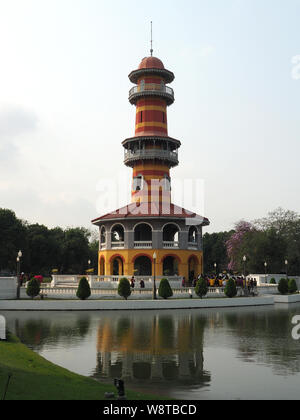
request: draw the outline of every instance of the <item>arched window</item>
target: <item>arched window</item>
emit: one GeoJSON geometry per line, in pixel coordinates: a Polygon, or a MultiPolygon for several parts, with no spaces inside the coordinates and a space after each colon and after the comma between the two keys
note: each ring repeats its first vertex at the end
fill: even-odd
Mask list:
{"type": "Polygon", "coordinates": [[[124,227],[121,225],[116,225],[112,228],[111,233],[111,239],[112,247],[119,247],[124,246],[124,227]]]}
{"type": "Polygon", "coordinates": [[[101,228],[100,237],[100,241],[101,245],[107,244],[106,243],[106,231],[105,227],[103,227],[101,228]]]}
{"type": "Polygon", "coordinates": [[[198,232],[196,227],[195,226],[191,226],[193,227],[190,227],[188,237],[188,241],[189,243],[193,243],[196,244],[198,240],[198,232]]]}
{"type": "Polygon", "coordinates": [[[166,225],[165,226],[163,230],[163,237],[164,247],[178,247],[179,245],[179,229],[177,225],[171,223],[166,225]]]}
{"type": "Polygon", "coordinates": [[[134,230],[134,241],[137,242],[152,242],[152,230],[151,226],[145,223],[140,223],[142,224],[137,225],[134,230]]]}
{"type": "Polygon", "coordinates": [[[133,191],[139,191],[143,189],[143,177],[142,175],[138,175],[138,176],[133,178],[133,191]]]}

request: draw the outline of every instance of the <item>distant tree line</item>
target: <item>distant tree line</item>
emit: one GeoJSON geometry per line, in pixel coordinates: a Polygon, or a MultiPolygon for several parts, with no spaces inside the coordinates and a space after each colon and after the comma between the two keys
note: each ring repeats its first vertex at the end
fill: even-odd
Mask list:
{"type": "Polygon", "coordinates": [[[279,208],[274,211],[269,213],[267,217],[250,222],[242,221],[236,223],[234,231],[224,232],[210,234],[206,233],[203,238],[204,252],[204,269],[205,273],[214,273],[215,269],[213,264],[217,263],[217,270],[220,272],[227,270],[231,272],[242,273],[244,268],[243,255],[247,257],[246,266],[247,273],[258,273],[262,274],[266,271],[264,264],[267,263],[266,270],[268,274],[275,274],[286,273],[286,267],[289,275],[300,275],[300,215],[295,212],[279,208]],[[284,265],[287,260],[288,266],[284,265]]]}
{"type": "Polygon", "coordinates": [[[30,274],[41,274],[46,276],[52,273],[52,270],[57,269],[59,273],[70,274],[84,273],[88,268],[94,268],[97,272],[98,248],[98,240],[92,237],[92,233],[88,229],[80,227],[63,229],[59,227],[50,229],[43,225],[37,224],[31,224],[16,217],[15,213],[9,209],[0,209],[0,274],[16,273],[16,260],[18,251],[22,249],[21,267],[21,271],[30,274]],[[90,267],[88,265],[88,260],[92,261],[90,267]]]}
{"type": "MultiPolygon", "coordinates": [[[[300,275],[300,215],[292,211],[279,208],[264,218],[250,222],[244,221],[237,222],[234,230],[210,234],[206,233],[203,237],[204,255],[204,273],[215,273],[214,263],[217,263],[217,272],[229,271],[233,273],[243,273],[243,256],[247,256],[246,269],[247,273],[264,273],[264,263],[267,262],[267,274],[286,273],[285,259],[288,261],[288,274],[293,276],[300,275]]],[[[88,260],[92,260],[90,268],[97,268],[99,242],[88,229],[80,227],[63,229],[59,227],[50,229],[43,225],[29,223],[17,218],[13,211],[0,208],[0,273],[16,272],[16,261],[17,253],[21,249],[23,254],[21,270],[27,273],[47,275],[51,273],[53,269],[57,269],[59,273],[68,274],[83,274],[88,267],[88,260]]]]}

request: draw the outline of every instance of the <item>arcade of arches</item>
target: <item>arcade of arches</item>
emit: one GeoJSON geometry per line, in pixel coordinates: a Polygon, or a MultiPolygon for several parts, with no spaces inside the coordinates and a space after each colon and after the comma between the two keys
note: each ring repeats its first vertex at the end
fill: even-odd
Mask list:
{"type": "Polygon", "coordinates": [[[155,274],[158,276],[178,276],[190,279],[196,277],[202,273],[203,261],[202,251],[174,250],[152,250],[124,250],[104,250],[99,252],[99,276],[120,276],[124,275],[128,277],[135,276],[153,276],[154,272],[154,266],[153,253],[155,252],[157,255],[155,266],[155,274]]]}

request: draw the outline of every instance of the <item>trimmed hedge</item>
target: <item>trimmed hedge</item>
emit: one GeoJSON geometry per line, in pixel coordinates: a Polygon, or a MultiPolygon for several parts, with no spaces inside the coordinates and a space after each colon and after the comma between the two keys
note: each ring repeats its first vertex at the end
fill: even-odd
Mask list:
{"type": "Polygon", "coordinates": [[[196,285],[195,289],[195,293],[202,299],[202,297],[206,296],[208,292],[208,287],[207,283],[205,279],[201,277],[197,282],[196,285]]]}
{"type": "Polygon", "coordinates": [[[160,297],[161,297],[164,299],[168,299],[168,298],[173,296],[173,292],[168,280],[169,279],[163,278],[160,282],[158,293],[160,297]]]}
{"type": "Polygon", "coordinates": [[[295,279],[290,279],[288,282],[288,292],[292,294],[296,293],[297,291],[298,293],[298,289],[295,279]]]}
{"type": "Polygon", "coordinates": [[[118,288],[118,294],[126,300],[128,299],[128,298],[131,294],[131,286],[129,280],[126,278],[122,278],[119,283],[118,288]]]}
{"type": "Polygon", "coordinates": [[[40,283],[37,279],[33,278],[28,283],[26,291],[26,294],[33,299],[35,297],[39,295],[40,291],[40,283]]]}
{"type": "Polygon", "coordinates": [[[235,281],[233,279],[229,279],[227,282],[224,292],[227,297],[230,298],[234,298],[237,294],[237,289],[235,281]]]}
{"type": "Polygon", "coordinates": [[[84,277],[82,277],[79,283],[78,290],[77,288],[76,296],[81,300],[85,300],[89,298],[91,294],[91,291],[90,286],[86,278],[84,277]]]}
{"type": "Polygon", "coordinates": [[[281,278],[278,285],[278,290],[280,294],[284,295],[288,293],[289,292],[288,287],[288,280],[285,278],[281,278]]]}

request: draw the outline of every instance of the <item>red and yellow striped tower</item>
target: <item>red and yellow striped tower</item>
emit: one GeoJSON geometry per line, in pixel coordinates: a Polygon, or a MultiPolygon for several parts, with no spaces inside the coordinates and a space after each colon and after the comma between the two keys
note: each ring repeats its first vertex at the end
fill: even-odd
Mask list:
{"type": "Polygon", "coordinates": [[[178,151],[182,142],[168,136],[167,110],[174,102],[174,90],[168,85],[174,81],[174,74],[165,68],[161,60],[152,56],[152,49],[151,56],[143,59],[138,68],[130,73],[129,79],[135,86],[129,91],[129,102],[136,107],[135,130],[135,137],[128,138],[122,142],[125,151],[124,164],[133,169],[131,204],[92,221],[95,225],[99,226],[100,236],[99,265],[99,275],[111,280],[112,275],[114,280],[121,276],[140,276],[146,279],[154,275],[178,279],[183,278],[190,279],[201,274],[203,266],[202,235],[202,226],[210,224],[207,219],[171,203],[171,186],[170,169],[178,165],[178,151]]]}
{"type": "Polygon", "coordinates": [[[136,105],[135,137],[125,140],[123,144],[125,151],[125,164],[133,168],[132,202],[149,203],[160,205],[162,203],[171,204],[170,183],[170,169],[178,164],[178,150],[180,142],[168,136],[167,109],[174,101],[174,91],[167,85],[174,80],[174,74],[164,68],[162,61],[152,56],[143,59],[138,69],[129,74],[129,80],[137,85],[131,89],[129,96],[130,103],[136,105]]]}

